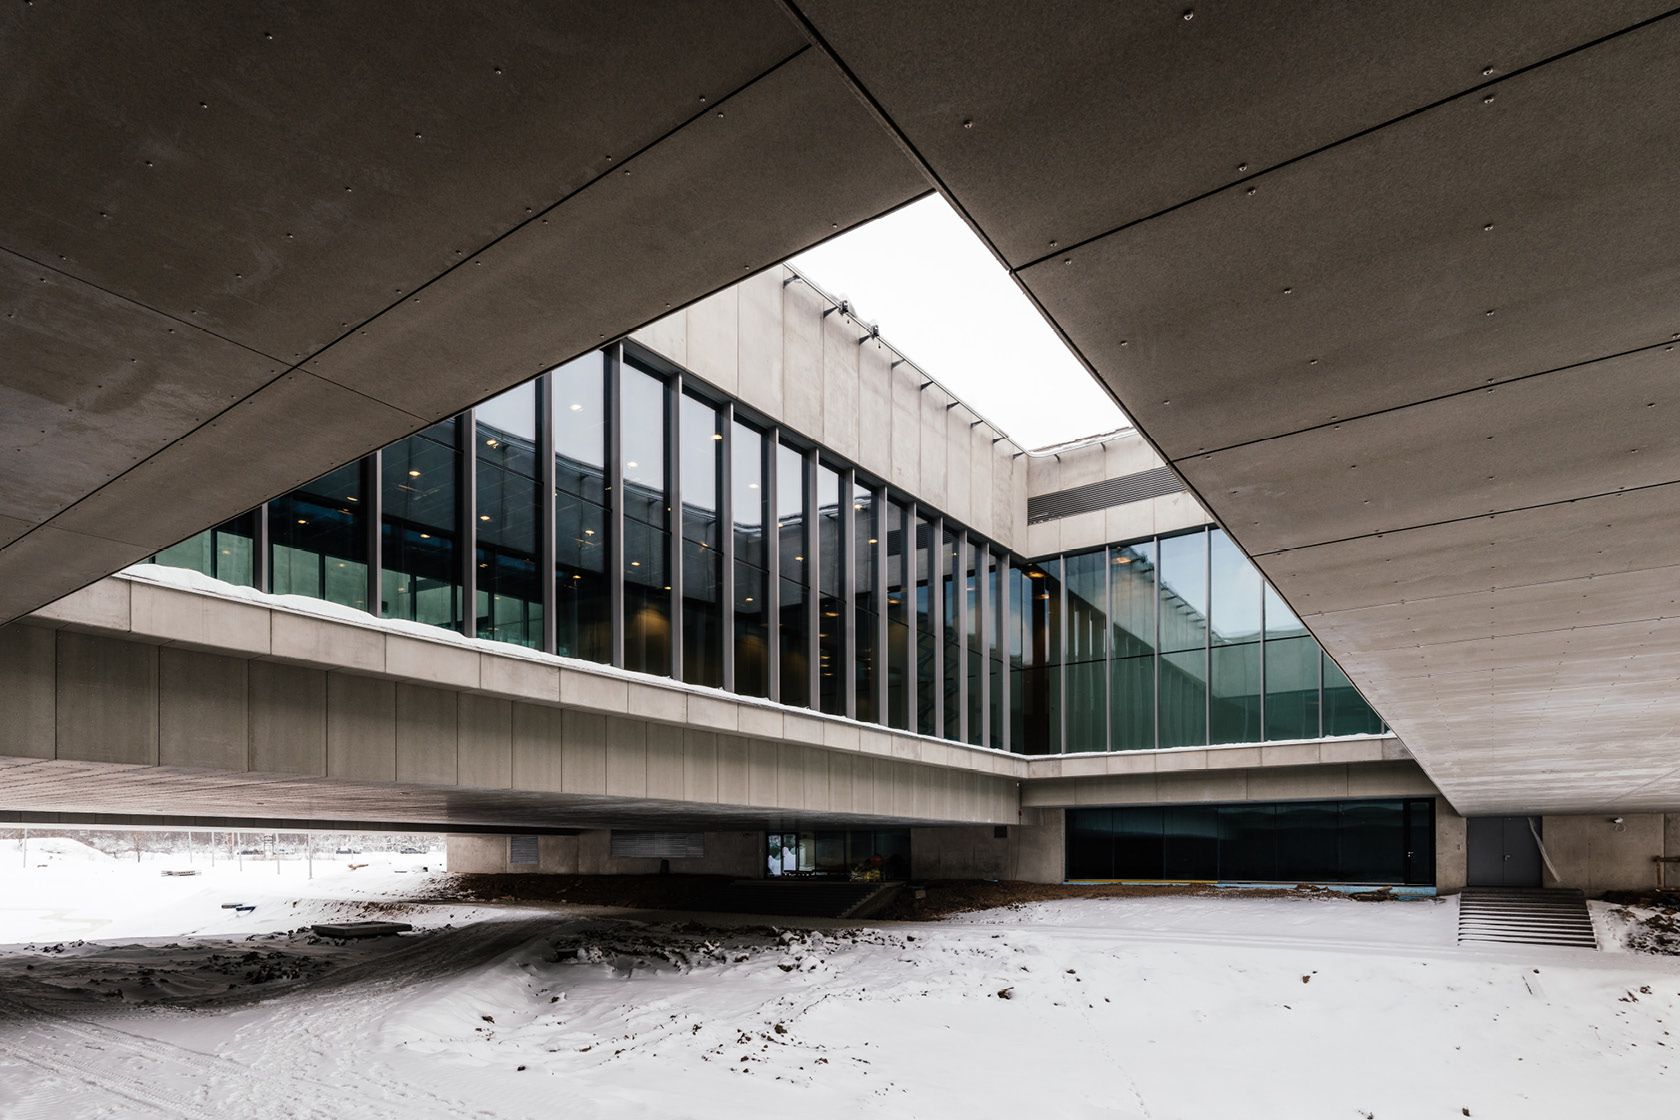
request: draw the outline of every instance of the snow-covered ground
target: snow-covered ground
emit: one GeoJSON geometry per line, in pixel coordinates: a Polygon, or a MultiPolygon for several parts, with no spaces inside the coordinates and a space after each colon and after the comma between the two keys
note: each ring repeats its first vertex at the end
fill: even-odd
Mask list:
{"type": "Polygon", "coordinates": [[[0,866],[0,1117],[407,1117],[739,1117],[746,1115],[944,1117],[1351,1118],[1666,1115],[1680,1090],[1669,1029],[1680,1008],[1680,959],[1617,951],[1456,946],[1453,901],[1365,904],[1338,899],[1162,897],[1037,903],[927,924],[729,926],[620,911],[419,903],[443,886],[433,856],[317,860],[312,881],[299,863],[192,864],[199,877],[162,877],[179,859],[136,862],[66,855],[42,867],[0,866]],[[399,916],[415,933],[349,946],[312,937],[308,922],[354,916],[399,916]]]}

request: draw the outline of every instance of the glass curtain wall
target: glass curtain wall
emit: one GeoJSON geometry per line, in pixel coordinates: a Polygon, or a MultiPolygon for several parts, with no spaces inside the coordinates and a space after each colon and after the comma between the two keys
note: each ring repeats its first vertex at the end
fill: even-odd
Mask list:
{"type": "Polygon", "coordinates": [[[1109,584],[1107,555],[1101,551],[1066,557],[1067,630],[1066,671],[1066,752],[1102,750],[1108,739],[1107,724],[1108,709],[1105,654],[1106,650],[1109,584]]]}
{"type": "Polygon", "coordinates": [[[669,437],[668,388],[662,379],[628,362],[620,366],[620,439],[623,480],[623,600],[624,668],[668,677],[671,671],[670,513],[666,455],[669,437]]]}
{"type": "Polygon", "coordinates": [[[731,431],[731,476],[735,574],[734,599],[735,690],[744,695],[766,697],[770,694],[770,629],[768,589],[768,559],[765,529],[768,517],[765,467],[768,441],[761,432],[737,421],[731,431]]]}
{"type": "Polygon", "coordinates": [[[458,530],[460,511],[460,417],[442,422],[395,442],[382,451],[381,615],[458,630],[462,623],[462,589],[458,530]]]}
{"type": "Polygon", "coordinates": [[[589,354],[158,554],[154,560],[282,594],[299,594],[535,648],[551,647],[560,655],[612,662],[617,626],[626,669],[670,675],[674,610],[681,610],[683,679],[714,687],[726,684],[725,642],[733,642],[734,690],[930,735],[1029,754],[1151,749],[1382,733],[1382,721],[1225,532],[1213,527],[1030,562],[1012,558],[883,488],[855,482],[855,471],[731,415],[730,407],[614,352],[589,354]],[[552,482],[553,542],[541,491],[552,482]],[[541,572],[552,549],[554,587],[541,572]],[[681,558],[681,602],[672,570],[681,558]],[[672,492],[683,495],[674,524],[672,492]]]}
{"type": "Polygon", "coordinates": [[[555,542],[555,653],[608,664],[611,660],[613,622],[608,568],[606,372],[602,353],[595,352],[559,367],[551,372],[554,476],[555,542]]]}
{"type": "Polygon", "coordinates": [[[914,584],[915,558],[914,539],[907,509],[902,503],[889,501],[885,507],[887,523],[885,533],[887,616],[887,709],[885,723],[894,729],[909,730],[912,724],[911,698],[916,686],[912,661],[912,631],[916,590],[914,584]]]}
{"type": "Polygon", "coordinates": [[[854,674],[855,718],[865,722],[883,722],[877,707],[877,694],[880,670],[878,643],[880,624],[878,594],[880,572],[880,508],[877,494],[866,486],[855,483],[852,498],[853,573],[855,666],[854,674]]]}
{"type": "Polygon", "coordinates": [[[1417,857],[1416,837],[1432,837],[1434,804],[1433,799],[1394,799],[1070,809],[1067,814],[1066,872],[1070,879],[1134,879],[1143,880],[1428,885],[1434,882],[1433,859],[1417,857]]]}
{"type": "Polygon", "coordinates": [[[536,382],[527,382],[475,408],[476,500],[476,579],[474,629],[476,636],[540,649],[543,642],[543,581],[539,541],[542,530],[542,498],[539,478],[538,397],[536,382]]]}
{"type": "Polygon", "coordinates": [[[936,525],[918,516],[915,525],[914,561],[916,586],[916,685],[914,690],[916,709],[915,731],[923,735],[938,735],[937,716],[939,708],[939,655],[936,623],[939,559],[936,525]]]}
{"type": "Polygon", "coordinates": [[[845,684],[852,671],[843,664],[846,626],[843,573],[848,560],[844,522],[849,503],[842,501],[840,474],[823,463],[816,467],[817,510],[818,628],[818,666],[819,710],[830,715],[845,715],[845,684]]]}
{"type": "Polygon", "coordinates": [[[337,469],[269,503],[270,577],[272,593],[302,595],[368,611],[369,517],[363,465],[360,460],[337,469]]]}
{"type": "Polygon", "coordinates": [[[723,482],[724,415],[713,406],[685,392],[681,399],[682,609],[683,680],[715,688],[723,686],[723,545],[719,503],[723,482]]]}
{"type": "Polygon", "coordinates": [[[946,739],[960,740],[963,711],[961,696],[964,667],[960,650],[961,636],[965,629],[963,578],[964,564],[962,555],[965,543],[960,536],[947,529],[941,535],[942,550],[939,555],[939,576],[942,590],[941,597],[943,652],[941,663],[943,734],[946,739]]]}
{"type": "Polygon", "coordinates": [[[1263,737],[1261,718],[1262,664],[1262,580],[1259,572],[1221,529],[1209,532],[1210,560],[1210,741],[1215,743],[1256,742],[1263,737]]]}
{"type": "Polygon", "coordinates": [[[256,585],[255,567],[258,511],[250,511],[213,528],[199,533],[149,558],[146,562],[196,571],[224,582],[247,587],[256,585]]]}
{"type": "Polygon", "coordinates": [[[808,520],[806,502],[808,461],[800,451],[785,444],[777,444],[776,491],[778,545],[778,618],[780,666],[780,702],[805,708],[811,704],[808,604],[808,520]]]}

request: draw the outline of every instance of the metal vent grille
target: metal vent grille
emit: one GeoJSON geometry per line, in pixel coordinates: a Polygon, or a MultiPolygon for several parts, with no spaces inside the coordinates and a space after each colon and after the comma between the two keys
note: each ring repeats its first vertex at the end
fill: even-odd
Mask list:
{"type": "Polygon", "coordinates": [[[508,837],[508,865],[535,865],[539,863],[539,853],[538,838],[533,835],[517,835],[508,837]]]}
{"type": "Polygon", "coordinates": [[[610,852],[613,857],[670,858],[700,858],[704,856],[704,833],[612,830],[610,842],[610,852]]]}
{"type": "Polygon", "coordinates": [[[1028,498],[1028,524],[1034,524],[1184,491],[1185,487],[1179,478],[1166,466],[1147,471],[1028,498]]]}

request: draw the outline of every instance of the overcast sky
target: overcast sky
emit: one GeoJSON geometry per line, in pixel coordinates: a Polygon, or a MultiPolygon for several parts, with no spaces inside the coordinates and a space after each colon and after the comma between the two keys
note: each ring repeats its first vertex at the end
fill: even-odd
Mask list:
{"type": "Polygon", "coordinates": [[[1129,422],[1095,381],[1073,357],[1004,270],[944,200],[936,194],[794,258],[790,263],[831,294],[849,298],[862,321],[878,323],[883,338],[1029,450],[1126,426],[1129,422]]]}

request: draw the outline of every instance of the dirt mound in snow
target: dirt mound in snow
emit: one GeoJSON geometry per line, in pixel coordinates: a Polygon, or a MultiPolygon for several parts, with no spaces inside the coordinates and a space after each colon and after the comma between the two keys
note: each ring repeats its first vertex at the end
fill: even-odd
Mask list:
{"type": "Polygon", "coordinates": [[[729,876],[695,875],[595,876],[527,874],[504,875],[459,874],[439,883],[438,900],[470,902],[537,902],[663,910],[690,910],[732,881],[729,876]]]}
{"type": "Polygon", "coordinates": [[[1345,898],[1337,892],[1309,886],[1271,889],[1246,889],[1236,892],[1207,885],[1069,884],[1041,884],[1013,881],[993,882],[954,880],[916,884],[926,895],[918,900],[913,889],[905,891],[885,910],[874,917],[889,920],[932,921],[962,913],[1068,899],[1101,898],[1151,898],[1171,896],[1229,896],[1234,893],[1244,898],[1317,897],[1345,898]]]}

